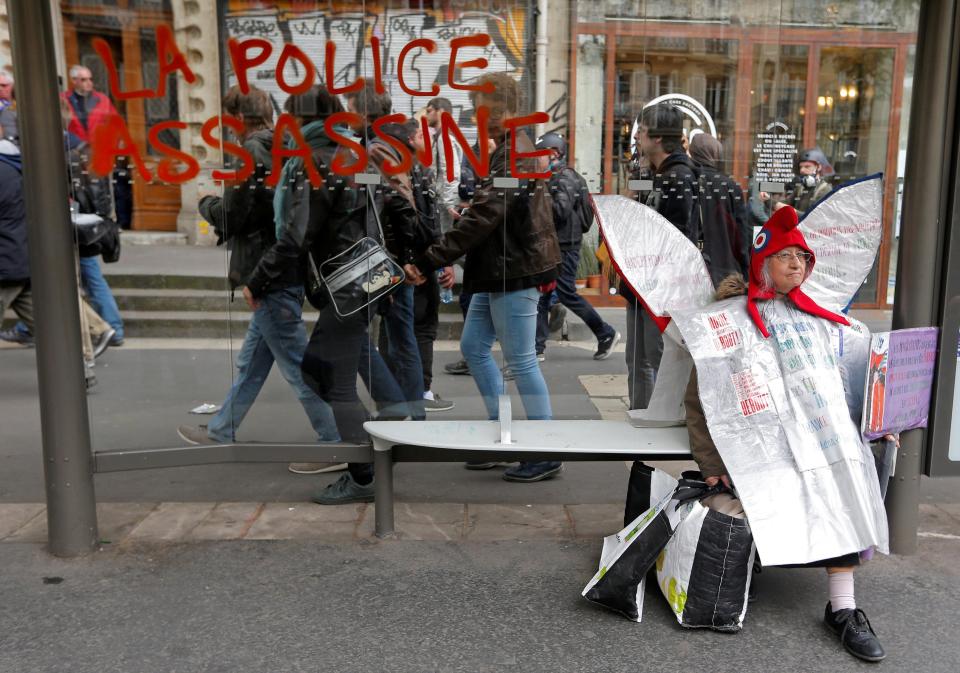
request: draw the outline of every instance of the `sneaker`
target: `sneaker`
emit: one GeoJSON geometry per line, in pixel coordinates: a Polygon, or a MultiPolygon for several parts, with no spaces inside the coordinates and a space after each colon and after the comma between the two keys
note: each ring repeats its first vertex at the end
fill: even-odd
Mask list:
{"type": "Polygon", "coordinates": [[[424,398],[424,407],[427,412],[434,412],[447,411],[452,409],[456,406],[453,401],[446,400],[434,393],[432,399],[424,398]]]}
{"type": "Polygon", "coordinates": [[[470,371],[469,366],[465,359],[458,360],[459,361],[445,365],[444,370],[447,373],[453,375],[470,375],[470,371]]]}
{"type": "Polygon", "coordinates": [[[316,474],[327,473],[345,470],[347,469],[347,463],[343,462],[297,462],[288,464],[288,470],[293,473],[298,474],[316,474]]]}
{"type": "Polygon", "coordinates": [[[464,468],[470,470],[487,470],[498,466],[509,465],[509,463],[498,461],[466,461],[463,465],[464,468]]]}
{"type": "Polygon", "coordinates": [[[331,505],[374,501],[374,489],[373,482],[366,485],[359,485],[348,471],[337,480],[314,495],[311,499],[314,503],[325,505],[331,505]]]}
{"type": "Polygon", "coordinates": [[[612,352],[614,347],[618,344],[621,338],[620,333],[615,331],[613,335],[599,340],[598,344],[598,348],[593,357],[594,360],[603,360],[609,357],[612,352]]]}
{"type": "Polygon", "coordinates": [[[536,355],[538,363],[539,362],[545,362],[546,358],[545,352],[538,352],[536,355]]]}
{"type": "Polygon", "coordinates": [[[114,335],[110,340],[110,347],[118,347],[123,346],[125,342],[124,338],[116,335],[114,335]]]}
{"type": "Polygon", "coordinates": [[[189,425],[180,425],[177,431],[181,439],[192,445],[212,445],[222,443],[208,436],[208,425],[202,425],[195,426],[189,425]]]}
{"type": "Polygon", "coordinates": [[[834,612],[829,601],[825,607],[824,622],[828,629],[838,636],[843,647],[852,655],[865,661],[878,662],[885,658],[885,652],[862,609],[842,609],[834,612]]]}
{"type": "Polygon", "coordinates": [[[563,468],[562,462],[556,461],[542,461],[538,462],[522,462],[515,467],[510,468],[505,471],[503,475],[504,480],[516,482],[534,482],[552,478],[561,472],[563,468]]]}
{"type": "Polygon", "coordinates": [[[113,345],[112,341],[116,334],[116,331],[112,328],[108,328],[106,331],[93,338],[93,352],[95,359],[105,352],[109,346],[113,345]]]}
{"type": "Polygon", "coordinates": [[[14,327],[4,330],[0,330],[0,340],[19,344],[30,347],[36,345],[32,334],[18,330],[14,327]]]}
{"type": "Polygon", "coordinates": [[[550,332],[554,332],[561,331],[563,327],[567,310],[562,304],[558,303],[552,306],[549,311],[548,324],[548,328],[550,332]]]}

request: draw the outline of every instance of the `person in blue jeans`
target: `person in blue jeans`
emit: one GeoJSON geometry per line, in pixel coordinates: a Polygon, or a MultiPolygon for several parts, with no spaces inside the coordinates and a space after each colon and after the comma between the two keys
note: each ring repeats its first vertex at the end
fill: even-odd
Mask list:
{"type": "Polygon", "coordinates": [[[382,319],[384,323],[387,339],[388,349],[383,358],[401,390],[408,404],[411,420],[425,420],[426,415],[423,397],[423,371],[419,348],[413,328],[414,322],[414,285],[404,284],[387,298],[389,305],[382,319]]]}
{"type": "Polygon", "coordinates": [[[334,442],[340,440],[332,410],[304,381],[301,371],[303,355],[307,345],[307,338],[302,317],[304,294],[303,286],[299,285],[269,292],[262,297],[250,323],[237,360],[237,376],[220,410],[207,425],[207,437],[214,442],[227,443],[235,441],[235,433],[258,395],[275,361],[280,372],[296,394],[321,442],[334,442]]]}
{"type": "MultiPolygon", "coordinates": [[[[491,351],[495,340],[500,342],[506,364],[513,373],[528,419],[541,420],[553,418],[549,393],[535,354],[537,307],[541,292],[551,290],[557,279],[560,251],[553,219],[550,196],[542,179],[520,179],[517,187],[495,188],[493,179],[509,177],[510,150],[513,146],[517,172],[538,173],[536,161],[522,156],[533,151],[533,143],[527,135],[510,130],[506,120],[517,115],[520,105],[520,90],[516,80],[503,72],[483,75],[477,83],[493,92],[472,92],[474,106],[488,110],[486,130],[496,146],[490,157],[490,176],[481,176],[471,205],[455,226],[405,269],[409,279],[418,284],[426,282],[425,276],[465,255],[463,289],[472,295],[461,340],[461,351],[476,382],[491,420],[498,418],[498,396],[504,392],[504,379],[491,351]]],[[[507,481],[533,482],[556,476],[563,468],[559,461],[523,462],[503,472],[507,481]]],[[[497,463],[467,463],[469,469],[488,469],[497,463]]]]}
{"type": "Polygon", "coordinates": [[[124,341],[124,327],[118,306],[110,288],[102,272],[98,256],[79,257],[81,281],[88,301],[94,309],[116,332],[110,342],[110,346],[121,346],[124,341]]]}
{"type": "MultiPolygon", "coordinates": [[[[235,441],[237,430],[256,399],[274,363],[297,396],[320,442],[340,441],[340,437],[331,406],[305,383],[301,368],[307,341],[302,312],[305,292],[302,266],[289,264],[258,282],[258,298],[251,306],[254,312],[237,359],[237,375],[219,411],[206,426],[181,426],[178,431],[182,439],[193,444],[227,443],[235,441]]],[[[224,98],[224,110],[244,121],[244,131],[241,140],[245,149],[254,157],[256,168],[242,185],[225,187],[223,196],[205,195],[199,203],[200,214],[215,228],[219,244],[227,244],[231,251],[228,279],[233,290],[249,284],[260,260],[276,241],[273,201],[274,190],[265,185],[271,161],[273,109],[268,95],[254,86],[246,95],[234,86],[224,98]]],[[[346,468],[344,463],[293,463],[288,468],[295,473],[320,473],[346,468]]]]}

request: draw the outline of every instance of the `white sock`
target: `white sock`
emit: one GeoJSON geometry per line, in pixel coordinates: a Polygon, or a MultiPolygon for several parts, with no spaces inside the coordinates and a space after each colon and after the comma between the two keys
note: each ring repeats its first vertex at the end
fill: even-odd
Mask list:
{"type": "Polygon", "coordinates": [[[854,573],[851,568],[850,570],[839,572],[828,573],[828,577],[831,607],[834,612],[843,609],[856,609],[854,586],[854,573]]]}
{"type": "Polygon", "coordinates": [[[434,395],[432,391],[428,390],[429,391],[425,391],[423,395],[423,399],[433,401],[434,399],[434,395]]]}

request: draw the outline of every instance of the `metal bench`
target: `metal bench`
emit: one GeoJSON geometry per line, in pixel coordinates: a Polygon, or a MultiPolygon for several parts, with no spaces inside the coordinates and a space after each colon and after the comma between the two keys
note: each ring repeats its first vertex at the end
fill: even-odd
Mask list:
{"type": "Polygon", "coordinates": [[[523,460],[527,461],[560,460],[566,461],[633,460],[686,460],[691,458],[686,427],[636,427],[627,420],[563,420],[511,421],[509,399],[505,396],[500,399],[500,421],[369,421],[363,425],[373,442],[375,470],[375,532],[378,537],[391,536],[395,531],[393,501],[393,468],[395,462],[449,462],[471,460],[523,460]]]}

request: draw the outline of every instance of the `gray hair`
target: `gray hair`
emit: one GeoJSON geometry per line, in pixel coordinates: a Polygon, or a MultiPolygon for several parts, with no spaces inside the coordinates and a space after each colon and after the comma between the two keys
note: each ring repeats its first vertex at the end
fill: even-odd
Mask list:
{"type": "Polygon", "coordinates": [[[75,64],[70,67],[68,75],[71,80],[75,78],[79,75],[81,71],[91,72],[90,69],[85,66],[79,64],[75,64]]]}

